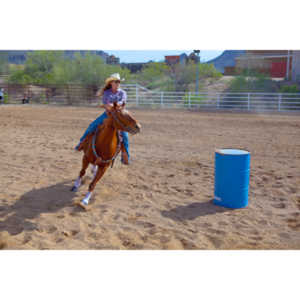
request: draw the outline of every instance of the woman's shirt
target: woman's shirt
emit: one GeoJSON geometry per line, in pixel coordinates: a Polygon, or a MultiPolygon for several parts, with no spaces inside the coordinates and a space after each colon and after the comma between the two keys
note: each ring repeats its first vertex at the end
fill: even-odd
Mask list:
{"type": "Polygon", "coordinates": [[[111,89],[105,90],[103,94],[102,100],[103,104],[110,104],[116,102],[121,105],[121,104],[126,103],[127,97],[127,95],[125,91],[119,88],[116,93],[113,93],[111,89]]]}

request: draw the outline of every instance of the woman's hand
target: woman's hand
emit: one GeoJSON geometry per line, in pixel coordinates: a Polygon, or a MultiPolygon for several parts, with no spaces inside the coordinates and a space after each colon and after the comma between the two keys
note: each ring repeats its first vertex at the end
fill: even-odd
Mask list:
{"type": "Polygon", "coordinates": [[[107,110],[108,111],[110,111],[112,109],[113,105],[111,104],[102,104],[98,106],[101,108],[103,108],[107,110]]]}
{"type": "Polygon", "coordinates": [[[107,111],[111,111],[113,107],[113,104],[105,104],[104,106],[107,111]]]}

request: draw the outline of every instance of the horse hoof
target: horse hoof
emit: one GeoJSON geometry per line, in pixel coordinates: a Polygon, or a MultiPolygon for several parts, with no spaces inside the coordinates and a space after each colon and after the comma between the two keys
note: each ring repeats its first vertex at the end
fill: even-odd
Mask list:
{"type": "Polygon", "coordinates": [[[88,205],[87,205],[83,203],[82,202],[82,201],[78,202],[77,201],[76,205],[81,208],[85,210],[86,212],[88,209],[88,205]]]}
{"type": "Polygon", "coordinates": [[[73,186],[70,191],[75,192],[79,191],[77,190],[79,189],[75,186],[73,186]]]}

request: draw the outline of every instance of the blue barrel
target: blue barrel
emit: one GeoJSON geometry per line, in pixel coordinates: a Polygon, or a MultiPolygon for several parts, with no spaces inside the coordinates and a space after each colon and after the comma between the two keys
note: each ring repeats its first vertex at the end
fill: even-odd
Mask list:
{"type": "Polygon", "coordinates": [[[248,206],[248,197],[250,173],[250,152],[245,150],[233,149],[220,149],[215,151],[215,185],[214,198],[213,202],[214,204],[231,208],[240,208],[248,206]]]}

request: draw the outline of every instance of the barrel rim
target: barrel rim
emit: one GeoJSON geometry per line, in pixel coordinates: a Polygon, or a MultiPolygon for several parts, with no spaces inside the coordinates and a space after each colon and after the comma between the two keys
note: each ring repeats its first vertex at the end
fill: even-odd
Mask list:
{"type": "Polygon", "coordinates": [[[217,148],[216,147],[215,152],[222,155],[249,155],[250,153],[250,151],[246,149],[229,148],[228,148],[217,148]],[[224,150],[234,150],[243,151],[246,153],[229,153],[231,154],[220,152],[224,150]]]}

